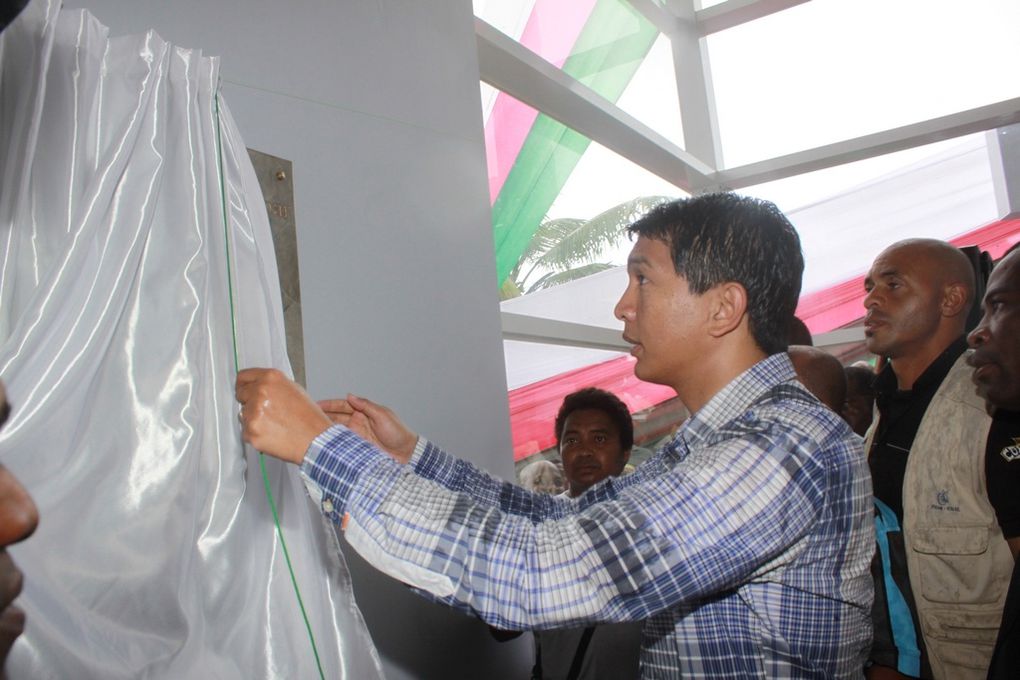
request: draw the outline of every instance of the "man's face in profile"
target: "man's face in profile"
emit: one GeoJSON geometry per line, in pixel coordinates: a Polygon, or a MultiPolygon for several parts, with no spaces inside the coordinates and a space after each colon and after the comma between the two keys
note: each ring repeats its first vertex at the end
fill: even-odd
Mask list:
{"type": "Polygon", "coordinates": [[[634,370],[640,380],[676,387],[686,377],[699,370],[709,347],[705,342],[704,326],[709,316],[707,297],[691,293],[686,279],[676,273],[669,243],[640,236],[628,257],[628,284],[614,311],[615,316],[624,322],[623,340],[633,345],[631,353],[636,359],[634,370]]]}
{"type": "Polygon", "coordinates": [[[941,316],[941,297],[938,285],[939,275],[936,269],[937,264],[921,247],[906,244],[889,247],[877,257],[865,279],[866,296],[864,302],[867,312],[865,318],[865,344],[871,353],[896,359],[923,352],[938,327],[941,316]]]}
{"type": "MultiPolygon", "coordinates": [[[[25,614],[12,603],[21,591],[23,576],[8,553],[6,547],[25,539],[33,532],[38,522],[38,512],[34,503],[22,485],[4,466],[0,465],[0,669],[15,640],[24,630],[25,614]]],[[[0,425],[6,422],[11,412],[2,383],[0,383],[0,425]]]]}
{"type": "Polygon", "coordinates": [[[979,324],[968,336],[969,343],[975,350],[967,362],[976,369],[973,376],[978,393],[996,407],[1020,412],[1020,251],[1015,251],[1000,261],[991,274],[983,302],[984,314],[979,324]]]}

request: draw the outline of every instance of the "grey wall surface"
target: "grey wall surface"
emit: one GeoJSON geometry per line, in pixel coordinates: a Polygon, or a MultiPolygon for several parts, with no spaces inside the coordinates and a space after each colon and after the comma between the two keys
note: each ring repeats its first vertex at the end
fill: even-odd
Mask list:
{"type": "MultiPolygon", "coordinates": [[[[241,0],[68,0],[64,6],[89,8],[116,36],[153,29],[172,43],[220,56],[224,96],[248,146],[293,161],[293,170],[308,387],[317,399],[354,391],[394,407],[410,426],[452,451],[505,478],[513,474],[481,120],[472,11],[470,0],[293,0],[289,2],[241,0]]],[[[530,667],[530,641],[496,644],[480,622],[424,601],[348,554],[359,602],[390,678],[522,678],[530,667]]]]}

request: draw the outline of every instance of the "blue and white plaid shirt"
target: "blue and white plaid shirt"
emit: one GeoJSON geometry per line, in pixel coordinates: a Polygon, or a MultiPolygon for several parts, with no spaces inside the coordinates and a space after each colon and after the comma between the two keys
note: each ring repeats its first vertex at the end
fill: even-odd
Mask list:
{"type": "Polygon", "coordinates": [[[870,476],[859,441],[846,424],[801,388],[786,354],[769,356],[730,383],[684,425],[673,440],[630,476],[606,480],[577,499],[534,494],[491,477],[422,440],[410,464],[402,466],[340,425],[325,431],[310,447],[301,471],[320,491],[324,514],[343,525],[348,542],[374,566],[446,603],[473,611],[490,624],[505,629],[553,628],[601,622],[645,619],[641,664],[643,677],[802,678],[860,677],[871,637],[870,610],[873,593],[869,567],[874,547],[870,476]]]}

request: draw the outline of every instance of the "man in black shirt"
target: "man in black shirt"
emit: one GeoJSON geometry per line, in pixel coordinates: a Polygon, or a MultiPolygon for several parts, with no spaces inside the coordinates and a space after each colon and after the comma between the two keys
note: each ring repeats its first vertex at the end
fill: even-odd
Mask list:
{"type": "MultiPolygon", "coordinates": [[[[988,456],[1010,467],[1020,467],[1020,250],[1015,249],[1005,256],[992,272],[983,304],[985,314],[968,339],[975,351],[967,362],[975,368],[973,379],[980,393],[995,409],[996,421],[1004,424],[997,433],[994,443],[990,432],[988,456]]],[[[1014,680],[1020,677],[1020,562],[1011,580],[998,637],[988,676],[990,680],[1014,680]]],[[[1016,494],[1020,489],[1015,487],[1007,491],[1016,494]]]]}
{"type": "Polygon", "coordinates": [[[989,430],[998,432],[1009,425],[993,425],[969,383],[969,371],[963,363],[966,317],[973,301],[974,275],[970,263],[960,251],[941,241],[918,239],[896,243],[878,255],[865,281],[865,335],[869,350],[889,360],[876,382],[878,417],[866,443],[875,491],[878,552],[873,565],[877,593],[873,613],[875,636],[868,678],[982,678],[988,665],[1015,550],[1020,547],[1020,495],[999,493],[1020,478],[1020,470],[998,465],[995,454],[986,456],[989,430]]]}

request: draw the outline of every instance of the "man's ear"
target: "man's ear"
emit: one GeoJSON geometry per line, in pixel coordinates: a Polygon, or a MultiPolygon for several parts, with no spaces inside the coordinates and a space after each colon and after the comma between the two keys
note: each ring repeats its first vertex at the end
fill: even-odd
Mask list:
{"type": "Polygon", "coordinates": [[[946,285],[943,290],[942,309],[943,316],[952,317],[969,312],[970,294],[969,296],[967,288],[963,283],[955,282],[946,285]]]}
{"type": "Polygon", "coordinates": [[[728,334],[740,326],[746,317],[747,305],[747,293],[745,288],[737,282],[726,282],[716,286],[705,294],[712,294],[712,299],[708,324],[708,333],[714,337],[721,337],[728,334]]]}

